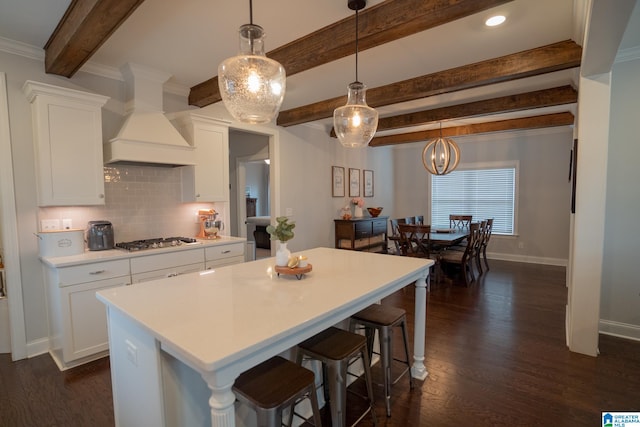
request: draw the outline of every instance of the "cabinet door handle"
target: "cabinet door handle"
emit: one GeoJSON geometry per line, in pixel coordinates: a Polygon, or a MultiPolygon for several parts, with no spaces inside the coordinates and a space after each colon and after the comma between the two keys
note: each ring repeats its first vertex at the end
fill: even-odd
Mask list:
{"type": "Polygon", "coordinates": [[[220,253],[225,254],[229,253],[232,251],[230,250],[224,250],[220,253]]]}
{"type": "Polygon", "coordinates": [[[90,275],[96,275],[101,274],[106,272],[106,270],[99,270],[95,271],[89,272],[90,275]]]}
{"type": "Polygon", "coordinates": [[[166,276],[167,278],[174,277],[175,277],[179,275],[181,273],[170,273],[166,276]]]}

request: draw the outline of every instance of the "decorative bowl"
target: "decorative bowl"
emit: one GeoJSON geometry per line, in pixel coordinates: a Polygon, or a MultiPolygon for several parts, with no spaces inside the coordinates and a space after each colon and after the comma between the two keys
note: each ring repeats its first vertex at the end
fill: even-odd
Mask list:
{"type": "Polygon", "coordinates": [[[375,217],[379,216],[383,209],[382,207],[370,207],[366,209],[368,210],[368,211],[371,216],[371,217],[375,217]]]}

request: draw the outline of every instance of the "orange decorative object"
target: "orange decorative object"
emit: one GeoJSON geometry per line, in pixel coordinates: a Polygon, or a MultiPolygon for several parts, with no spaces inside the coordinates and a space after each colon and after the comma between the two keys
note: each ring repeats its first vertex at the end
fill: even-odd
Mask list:
{"type": "Polygon", "coordinates": [[[297,267],[291,268],[287,266],[275,266],[275,270],[279,276],[280,274],[289,275],[295,275],[299,281],[304,275],[304,274],[309,273],[312,269],[312,264],[308,264],[304,267],[297,267]]]}
{"type": "Polygon", "coordinates": [[[200,219],[200,231],[195,237],[199,239],[216,239],[220,237],[216,234],[220,231],[210,224],[213,224],[218,214],[214,209],[201,209],[197,212],[200,219]]]}
{"type": "Polygon", "coordinates": [[[368,211],[372,218],[373,217],[378,217],[382,211],[384,209],[381,207],[370,207],[366,209],[368,210],[368,211]]]}

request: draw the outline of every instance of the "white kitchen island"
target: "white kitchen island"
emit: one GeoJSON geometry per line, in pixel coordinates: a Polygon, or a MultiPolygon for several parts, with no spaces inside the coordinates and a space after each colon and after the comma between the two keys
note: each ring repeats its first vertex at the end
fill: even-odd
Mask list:
{"type": "Polygon", "coordinates": [[[298,281],[294,276],[278,276],[273,269],[274,258],[266,259],[124,287],[99,291],[96,296],[107,306],[115,417],[117,425],[123,427],[146,425],[161,426],[186,425],[202,425],[202,418],[194,419],[199,400],[208,399],[211,426],[236,426],[235,398],[231,387],[240,373],[341,321],[365,307],[414,282],[416,295],[414,358],[411,372],[415,378],[424,379],[427,375],[424,358],[427,282],[431,260],[326,248],[316,248],[300,253],[307,256],[313,270],[298,281]]]}

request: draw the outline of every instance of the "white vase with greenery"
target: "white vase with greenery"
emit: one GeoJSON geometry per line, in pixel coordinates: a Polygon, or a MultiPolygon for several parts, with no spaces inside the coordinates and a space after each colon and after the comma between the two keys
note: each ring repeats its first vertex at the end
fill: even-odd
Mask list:
{"type": "Polygon", "coordinates": [[[283,216],[276,219],[277,224],[267,226],[266,231],[271,235],[271,240],[275,240],[279,241],[278,247],[276,251],[276,266],[287,266],[291,254],[287,247],[287,242],[294,237],[293,228],[295,228],[295,223],[288,221],[288,218],[283,216]]]}

